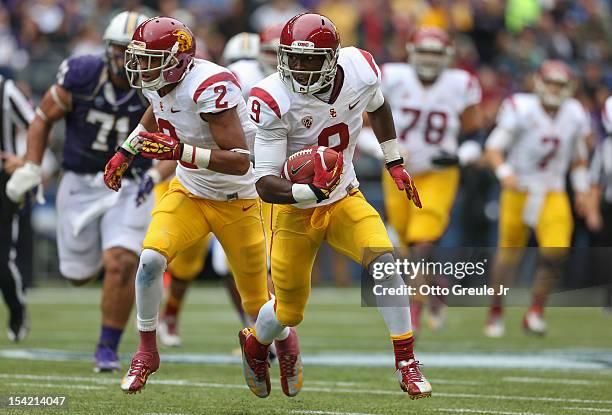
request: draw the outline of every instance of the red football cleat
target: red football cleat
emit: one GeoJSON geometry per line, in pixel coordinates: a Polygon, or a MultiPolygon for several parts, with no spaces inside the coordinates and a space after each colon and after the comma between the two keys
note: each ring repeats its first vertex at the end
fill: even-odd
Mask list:
{"type": "Polygon", "coordinates": [[[268,346],[261,344],[256,338],[251,328],[245,328],[239,332],[239,339],[242,352],[243,370],[245,380],[250,390],[257,396],[261,398],[265,398],[270,394],[271,388],[269,373],[268,346]],[[266,356],[262,359],[256,358],[255,355],[259,355],[266,356]]]}
{"type": "Polygon", "coordinates": [[[421,372],[418,361],[411,359],[412,360],[399,362],[399,367],[396,372],[396,373],[401,389],[408,393],[411,399],[417,399],[425,397],[431,397],[432,389],[430,384],[421,372]]]}
{"type": "Polygon", "coordinates": [[[297,334],[294,328],[290,328],[290,335],[284,340],[280,341],[276,340],[274,343],[276,347],[278,361],[280,368],[280,378],[282,389],[284,394],[290,397],[296,396],[301,391],[303,380],[303,368],[301,359],[298,339],[297,334]]]}
{"type": "Polygon", "coordinates": [[[140,392],[144,387],[149,376],[158,370],[160,362],[158,351],[152,352],[137,351],[132,360],[128,371],[121,381],[121,389],[127,393],[133,393],[140,392]]]}

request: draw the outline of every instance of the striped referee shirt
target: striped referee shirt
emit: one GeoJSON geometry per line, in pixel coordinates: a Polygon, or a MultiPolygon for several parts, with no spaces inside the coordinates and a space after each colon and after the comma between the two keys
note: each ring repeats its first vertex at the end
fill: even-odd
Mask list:
{"type": "MultiPolygon", "coordinates": [[[[0,75],[0,132],[1,136],[0,143],[0,151],[13,154],[17,154],[17,147],[16,138],[17,128],[23,129],[27,129],[34,118],[34,112],[32,106],[22,92],[20,91],[12,80],[5,78],[0,75]]],[[[0,158],[0,172],[3,167],[3,162],[0,158]]]]}
{"type": "Polygon", "coordinates": [[[591,164],[591,183],[600,187],[604,201],[609,204],[612,204],[612,96],[609,96],[606,100],[601,112],[602,122],[606,136],[596,149],[591,164]]]}

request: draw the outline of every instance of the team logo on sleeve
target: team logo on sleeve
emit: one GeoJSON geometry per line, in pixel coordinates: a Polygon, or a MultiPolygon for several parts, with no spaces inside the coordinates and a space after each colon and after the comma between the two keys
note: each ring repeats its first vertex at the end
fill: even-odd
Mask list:
{"type": "Polygon", "coordinates": [[[302,123],[307,129],[311,128],[311,127],[313,123],[313,117],[309,115],[304,117],[301,119],[302,123]]]}
{"type": "Polygon", "coordinates": [[[179,45],[179,52],[183,52],[187,51],[192,48],[193,40],[191,36],[186,31],[177,29],[171,33],[177,37],[177,42],[179,45]]]}

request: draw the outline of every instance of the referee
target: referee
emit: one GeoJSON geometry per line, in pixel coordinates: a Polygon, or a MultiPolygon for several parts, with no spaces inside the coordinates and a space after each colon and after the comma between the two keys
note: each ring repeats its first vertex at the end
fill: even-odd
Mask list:
{"type": "Polygon", "coordinates": [[[595,152],[591,166],[591,172],[592,190],[597,208],[593,210],[592,214],[587,214],[586,221],[588,227],[593,233],[592,246],[607,248],[602,250],[596,250],[597,259],[596,265],[601,273],[608,276],[607,284],[606,307],[608,311],[612,312],[612,278],[609,271],[612,264],[610,249],[612,245],[612,95],[605,102],[601,116],[606,136],[595,152]]]}
{"type": "Polygon", "coordinates": [[[21,209],[9,200],[5,192],[6,184],[13,171],[21,165],[21,160],[17,155],[17,144],[16,140],[17,128],[25,131],[34,117],[34,112],[31,105],[12,80],[0,76],[0,250],[0,289],[9,310],[8,337],[11,341],[18,342],[26,336],[29,326],[24,298],[23,267],[18,266],[18,261],[27,264],[31,263],[31,258],[18,258],[31,253],[31,236],[27,236],[20,233],[20,228],[29,225],[30,215],[29,208],[21,209]]]}

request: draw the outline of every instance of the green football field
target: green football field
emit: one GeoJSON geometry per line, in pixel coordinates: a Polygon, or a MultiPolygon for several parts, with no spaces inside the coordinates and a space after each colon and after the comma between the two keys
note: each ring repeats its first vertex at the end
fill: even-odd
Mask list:
{"type": "MultiPolygon", "coordinates": [[[[67,396],[67,406],[63,408],[0,408],[0,414],[278,414],[364,415],[382,414],[612,414],[612,318],[602,313],[601,309],[559,308],[546,310],[550,334],[544,338],[525,336],[520,325],[523,309],[509,309],[506,320],[508,334],[502,339],[488,339],[481,335],[485,309],[452,308],[448,310],[447,328],[439,333],[421,332],[417,342],[417,355],[433,387],[432,398],[412,401],[400,390],[394,375],[391,346],[382,319],[376,310],[360,307],[358,289],[314,288],[304,321],[299,330],[305,368],[304,387],[296,399],[283,396],[278,380],[278,365],[272,364],[273,389],[269,399],[257,399],[244,385],[239,357],[234,354],[240,325],[224,291],[217,286],[199,286],[190,292],[181,322],[184,345],[177,349],[162,349],[162,367],[150,379],[143,393],[125,396],[119,389],[119,374],[96,374],[92,372],[93,352],[99,329],[99,288],[42,288],[31,291],[29,297],[32,330],[26,341],[18,345],[9,344],[4,335],[0,341],[0,394],[6,404],[6,396],[67,396]]],[[[132,320],[122,342],[121,351],[125,369],[137,342],[135,326],[132,320]]],[[[7,321],[3,308],[0,320],[7,321]]]]}

